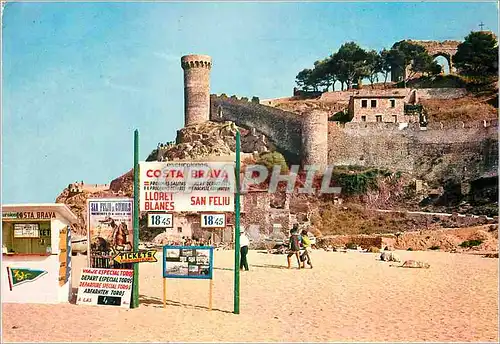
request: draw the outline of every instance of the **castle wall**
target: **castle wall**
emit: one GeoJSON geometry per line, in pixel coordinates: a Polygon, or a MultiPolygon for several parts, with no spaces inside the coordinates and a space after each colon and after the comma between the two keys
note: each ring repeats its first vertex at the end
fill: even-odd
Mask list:
{"type": "Polygon", "coordinates": [[[460,98],[466,96],[467,92],[466,88],[423,88],[418,90],[416,93],[417,97],[417,101],[421,99],[453,99],[460,98]]]}
{"type": "Polygon", "coordinates": [[[289,101],[293,99],[293,97],[281,97],[283,98],[266,99],[262,100],[261,99],[259,103],[263,105],[270,106],[275,106],[283,102],[285,102],[289,101]]]}
{"type": "Polygon", "coordinates": [[[399,170],[413,173],[418,177],[428,180],[445,180],[449,178],[473,179],[490,174],[495,174],[498,168],[498,143],[496,123],[486,123],[486,128],[483,122],[440,124],[433,124],[425,130],[421,129],[417,123],[412,123],[405,127],[394,123],[348,123],[344,125],[333,122],[329,122],[329,142],[328,163],[335,165],[349,165],[372,166],[399,170]]]}
{"type": "MultiPolygon", "coordinates": [[[[328,133],[327,144],[327,163],[334,165],[353,165],[378,167],[409,172],[424,180],[445,180],[449,178],[474,179],[486,175],[496,175],[498,166],[498,121],[475,121],[466,122],[429,123],[427,128],[421,128],[418,123],[398,123],[352,122],[342,124],[335,122],[327,122],[328,133]]],[[[230,120],[243,127],[253,127],[267,136],[284,156],[291,165],[301,163],[302,149],[315,153],[315,149],[307,148],[307,140],[302,141],[302,128],[301,117],[292,113],[263,105],[227,98],[211,96],[211,119],[215,121],[230,120]]],[[[322,131],[315,129],[308,131],[312,137],[322,131]]],[[[450,89],[440,95],[446,94],[451,95],[454,91],[450,89]]]]}
{"type": "Polygon", "coordinates": [[[403,171],[410,172],[413,170],[414,160],[409,151],[409,147],[410,139],[406,133],[399,130],[399,124],[395,123],[347,123],[344,125],[333,122],[329,122],[328,129],[328,163],[337,166],[355,165],[362,166],[375,166],[383,168],[397,169],[403,171]]]}
{"type": "Polygon", "coordinates": [[[211,98],[211,121],[233,121],[236,125],[248,128],[255,128],[267,137],[290,162],[299,163],[301,153],[301,118],[293,113],[284,111],[274,108],[250,102],[223,97],[213,96],[211,98]]]}
{"type": "Polygon", "coordinates": [[[321,95],[320,101],[327,102],[334,102],[343,103],[347,105],[351,96],[405,96],[404,101],[409,103],[412,92],[416,91],[417,98],[426,99],[453,99],[465,96],[467,93],[466,89],[462,88],[421,88],[417,89],[405,88],[393,88],[391,89],[373,90],[366,88],[368,89],[344,91],[326,92],[321,95]]]}
{"type": "Polygon", "coordinates": [[[331,92],[324,92],[321,96],[319,100],[325,102],[339,102],[347,104],[349,101],[351,96],[403,96],[408,97],[412,90],[409,88],[403,88],[393,89],[395,88],[387,89],[370,89],[366,88],[361,90],[337,91],[331,92]]]}

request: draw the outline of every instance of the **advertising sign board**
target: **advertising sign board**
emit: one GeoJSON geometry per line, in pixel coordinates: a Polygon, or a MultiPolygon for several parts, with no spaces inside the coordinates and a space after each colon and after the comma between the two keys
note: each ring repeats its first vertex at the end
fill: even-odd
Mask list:
{"type": "Polygon", "coordinates": [[[163,247],[163,278],[182,278],[205,279],[212,279],[213,273],[213,247],[209,246],[170,246],[168,245],[163,247]]]}
{"type": "Polygon", "coordinates": [[[40,236],[39,229],[39,225],[37,224],[21,223],[17,224],[14,224],[14,238],[37,238],[40,236]]]}
{"type": "Polygon", "coordinates": [[[113,254],[120,252],[131,252],[133,248],[133,199],[127,198],[105,199],[93,198],[87,200],[88,218],[87,224],[88,228],[88,240],[90,260],[90,267],[109,268],[113,260],[113,254]]]}
{"type": "Polygon", "coordinates": [[[157,211],[180,212],[185,211],[194,212],[203,211],[234,212],[234,190],[235,180],[233,163],[221,162],[140,162],[140,211],[157,211]]]}
{"type": "Polygon", "coordinates": [[[131,296],[133,277],[133,270],[117,269],[83,268],[82,271],[78,288],[77,300],[76,304],[117,306],[126,308],[130,307],[131,296]]]}

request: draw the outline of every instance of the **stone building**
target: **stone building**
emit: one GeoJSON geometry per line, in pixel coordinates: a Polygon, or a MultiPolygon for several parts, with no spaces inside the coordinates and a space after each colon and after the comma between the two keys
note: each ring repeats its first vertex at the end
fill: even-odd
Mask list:
{"type": "Polygon", "coordinates": [[[418,116],[410,115],[405,114],[405,95],[353,95],[350,99],[348,107],[349,114],[353,117],[351,122],[373,122],[396,123],[407,123],[418,122],[418,116]]]}

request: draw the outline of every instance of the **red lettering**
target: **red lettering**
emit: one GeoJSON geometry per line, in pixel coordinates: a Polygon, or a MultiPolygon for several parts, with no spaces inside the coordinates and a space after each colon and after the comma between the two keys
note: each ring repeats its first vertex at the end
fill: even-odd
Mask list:
{"type": "Polygon", "coordinates": [[[211,205],[222,206],[229,205],[230,203],[230,197],[226,196],[210,196],[209,199],[209,204],[211,205]]]}
{"type": "Polygon", "coordinates": [[[174,211],[175,209],[175,203],[173,202],[163,202],[165,201],[158,202],[148,201],[150,202],[145,202],[145,210],[148,211],[148,210],[152,211],[161,210],[170,211],[174,211]]]}
{"type": "Polygon", "coordinates": [[[191,205],[206,205],[206,197],[194,196],[192,197],[191,198],[191,205]]]}
{"type": "Polygon", "coordinates": [[[150,177],[155,177],[157,178],[161,176],[161,171],[159,170],[147,170],[146,175],[147,177],[152,178],[150,177]]]}

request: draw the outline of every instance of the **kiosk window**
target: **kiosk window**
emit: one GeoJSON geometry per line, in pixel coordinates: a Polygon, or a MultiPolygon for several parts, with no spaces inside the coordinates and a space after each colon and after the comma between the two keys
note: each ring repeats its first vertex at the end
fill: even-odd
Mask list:
{"type": "Polygon", "coordinates": [[[47,248],[51,246],[51,233],[50,222],[26,223],[14,223],[4,222],[2,234],[3,244],[6,247],[7,253],[14,254],[47,254],[47,248]]]}

